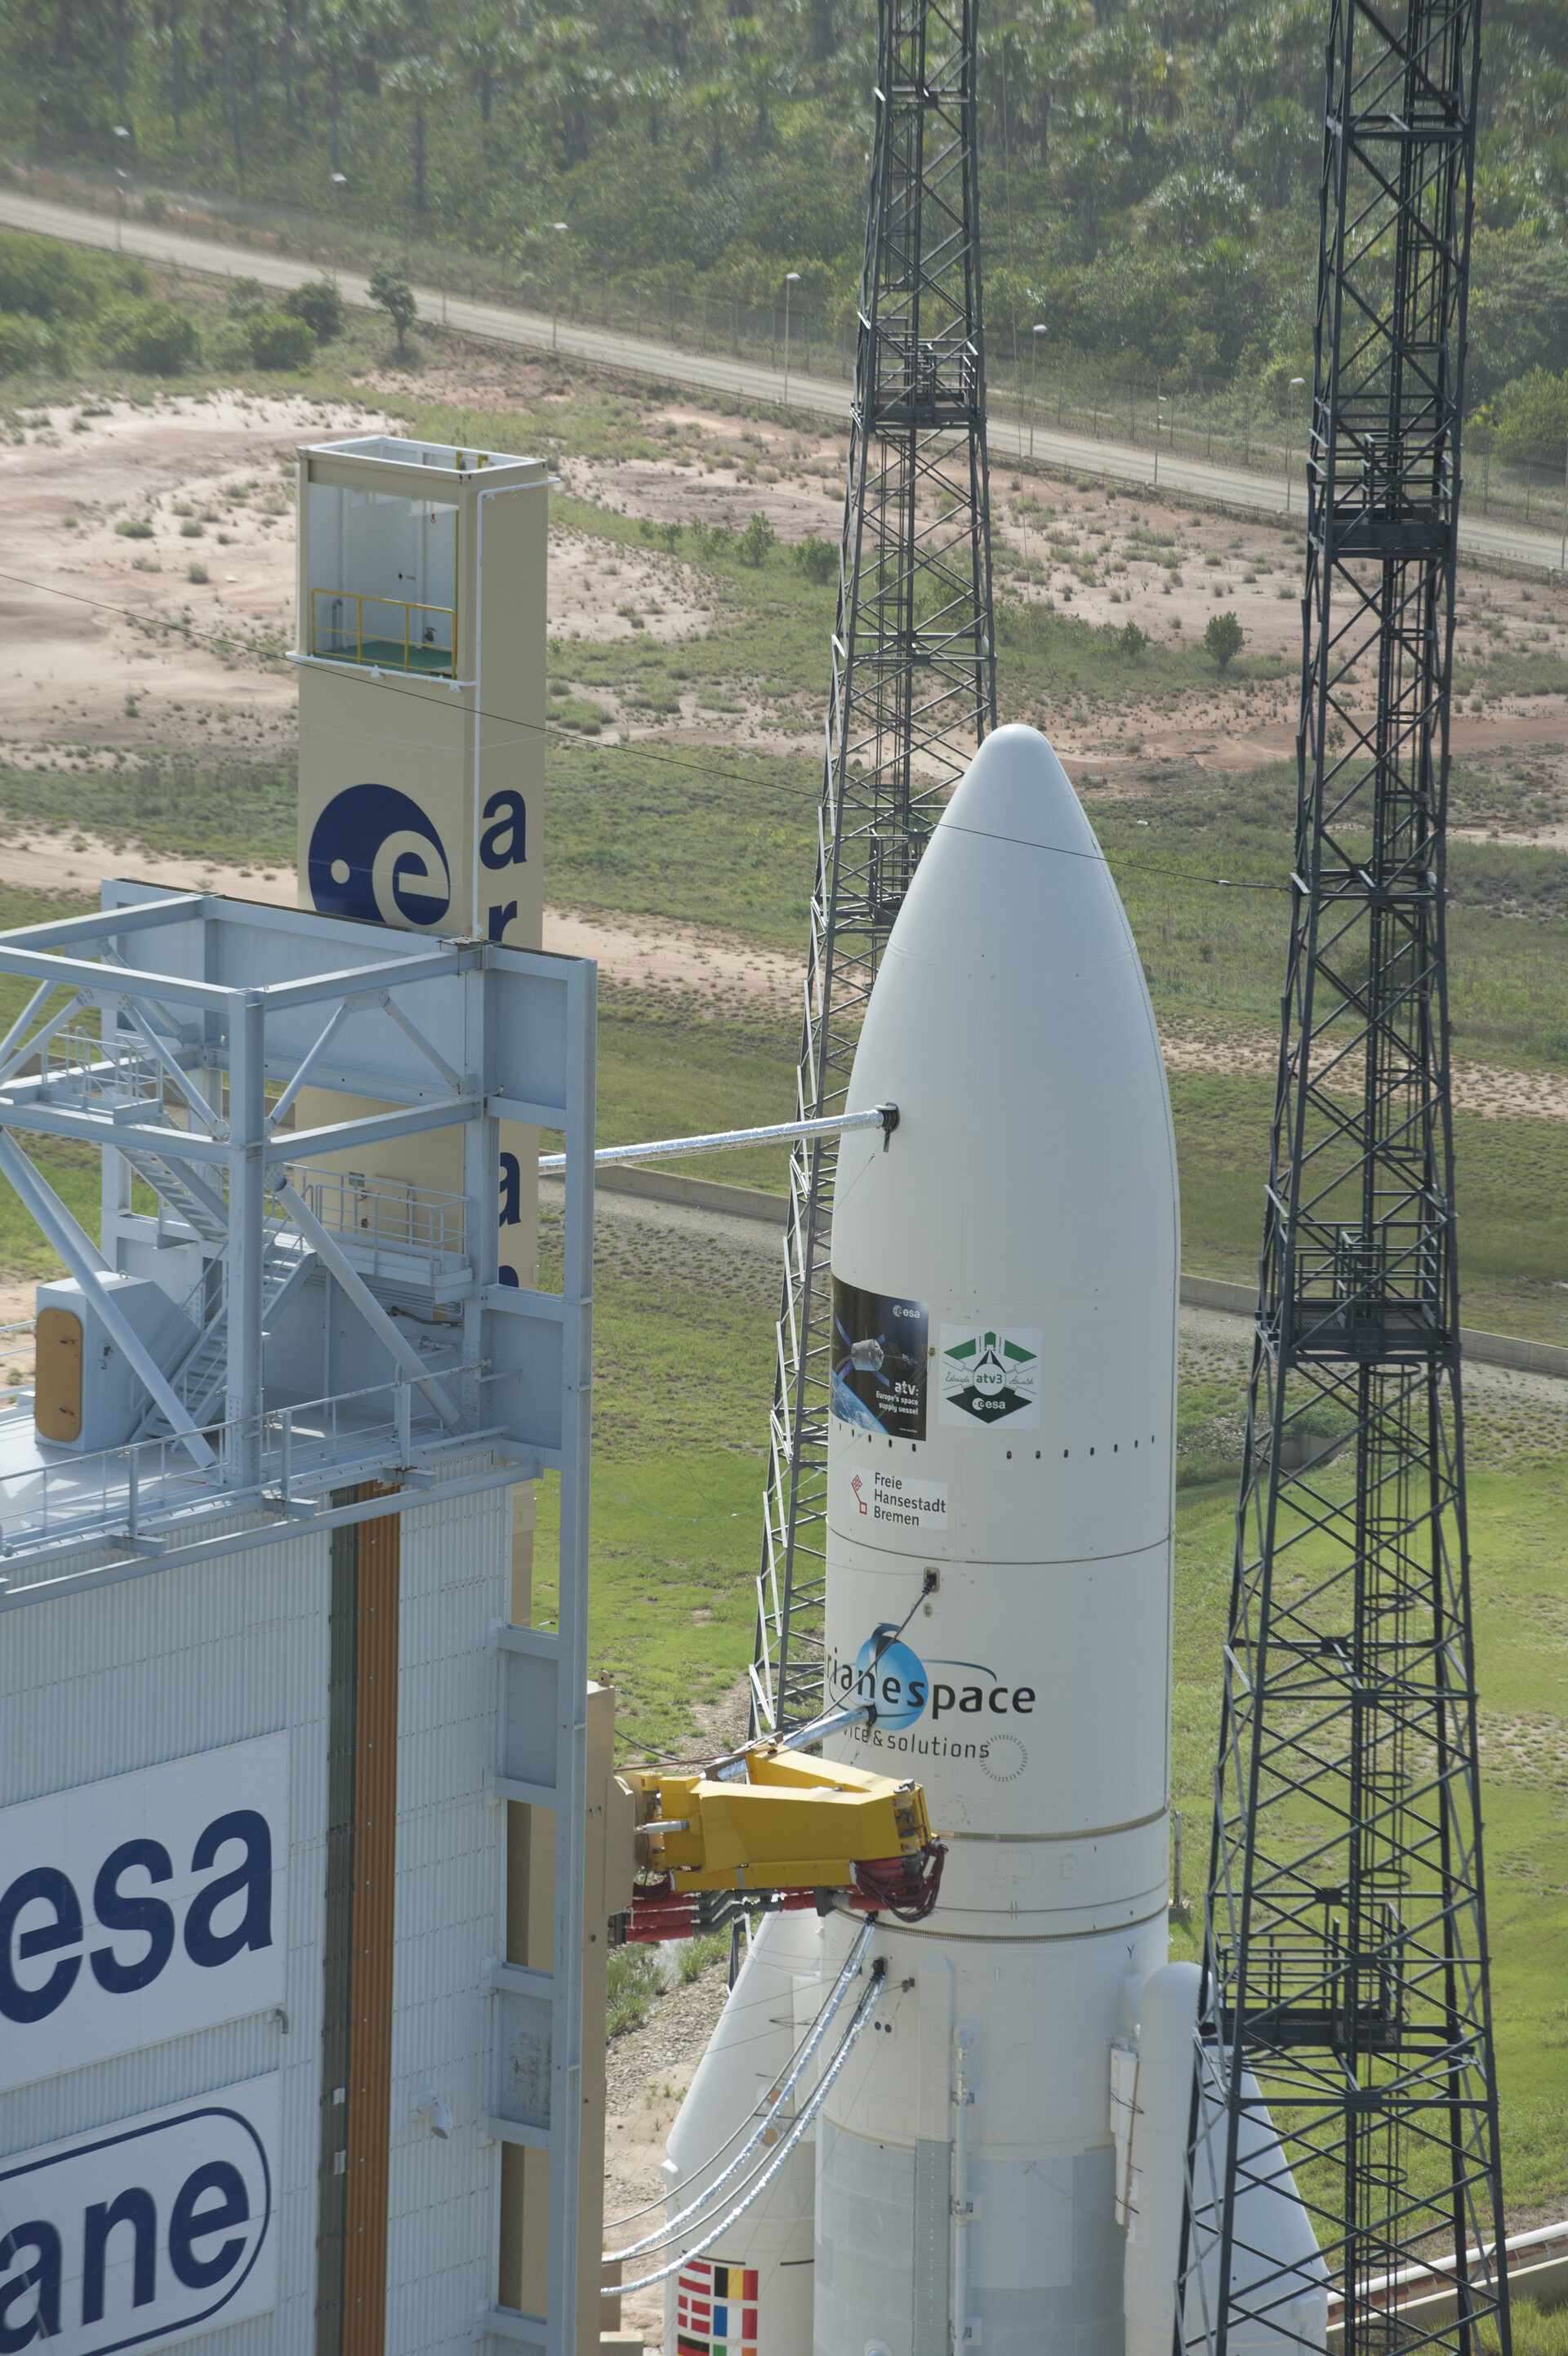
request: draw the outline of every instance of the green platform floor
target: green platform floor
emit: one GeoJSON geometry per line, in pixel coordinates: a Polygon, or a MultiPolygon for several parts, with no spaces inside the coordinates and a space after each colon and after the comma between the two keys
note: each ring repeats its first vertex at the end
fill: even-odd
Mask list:
{"type": "Polygon", "coordinates": [[[411,645],[406,650],[402,640],[367,639],[354,647],[333,649],[325,659],[372,667],[401,669],[439,676],[450,676],[454,669],[454,657],[448,648],[411,645]]]}

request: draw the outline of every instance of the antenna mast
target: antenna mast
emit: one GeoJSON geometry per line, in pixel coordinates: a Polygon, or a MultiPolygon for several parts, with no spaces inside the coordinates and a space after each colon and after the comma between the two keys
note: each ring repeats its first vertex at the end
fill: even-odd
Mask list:
{"type": "Polygon", "coordinates": [[[1479,46],[1478,0],[1332,0],[1329,37],[1309,488],[1294,895],[1226,1666],[1175,2351],[1285,2343],[1325,2285],[1339,2298],[1343,2356],[1378,2356],[1403,2340],[1470,2356],[1482,2326],[1509,2350],[1483,1880],[1455,1268],[1444,884],[1459,455],[1479,46]],[[1282,2265],[1256,2244],[1282,2147],[1310,2215],[1320,2254],[1282,2265]],[[1393,2320],[1393,2277],[1441,2250],[1455,2290],[1452,2319],[1393,2320]],[[1258,2131],[1262,2101],[1281,2141],[1258,2131]]]}
{"type": "MultiPolygon", "coordinates": [[[[814,889],[798,1084],[801,1117],[826,1115],[843,1105],[864,1012],[890,930],[947,795],[995,717],[975,128],[974,0],[880,0],[876,113],[814,889]]],[[[799,1144],[792,1158],[752,1692],[753,1729],[789,1729],[811,1719],[821,1707],[832,1213],[837,1141],[799,1144]]]]}

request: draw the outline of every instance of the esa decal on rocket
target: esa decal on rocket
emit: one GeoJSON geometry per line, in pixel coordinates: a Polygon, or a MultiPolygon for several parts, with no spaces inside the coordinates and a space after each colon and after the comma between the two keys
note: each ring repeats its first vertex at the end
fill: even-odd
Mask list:
{"type": "MultiPolygon", "coordinates": [[[[939,1905],[920,1924],[879,1923],[874,1954],[886,1960],[885,2020],[849,2057],[816,2120],[815,2147],[731,2235],[725,2255],[760,2266],[760,2356],[934,2356],[981,2345],[992,2356],[1122,2356],[1133,2139],[1113,2123],[1113,2051],[1132,2048],[1144,1986],[1166,1965],[1175,1394],[1180,1232],[1173,1132],[1160,1044],[1139,956],[1095,835],[1049,744],[1032,729],[1004,727],[983,744],[938,825],[891,935],[854,1065],[849,1106],[899,1105],[897,1139],[850,1131],[841,1146],[833,1216],[832,1409],[829,1440],[825,1699],[873,1704],[875,1718],[828,1736],[826,1753],[920,1781],[947,1860],[939,1905]]],[[[669,2165],[689,2180],[786,2064],[810,2001],[848,1955],[859,1916],[768,1918],[671,2138],[669,2165]]],[[[1180,2179],[1185,2114],[1155,2161],[1180,2179]]],[[[1174,2281],[1176,2249],[1143,2255],[1174,2281]]]]}

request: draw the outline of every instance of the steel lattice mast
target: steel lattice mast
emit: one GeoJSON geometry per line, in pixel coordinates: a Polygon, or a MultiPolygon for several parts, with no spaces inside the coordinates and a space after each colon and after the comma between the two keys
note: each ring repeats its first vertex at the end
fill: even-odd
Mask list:
{"type": "MultiPolygon", "coordinates": [[[[995,717],[975,135],[974,0],[880,0],[876,114],[822,787],[798,1085],[800,1112],[823,1115],[843,1102],[862,1018],[888,934],[946,796],[995,717]]],[[[753,1720],[783,1726],[802,1722],[820,1707],[829,1323],[829,1250],[836,1146],[816,1142],[793,1154],[753,1679],[753,1720]]]]}
{"type": "Polygon", "coordinates": [[[1261,2096],[1282,2138],[1342,2310],[1344,2356],[1409,2343],[1470,2352],[1482,2324],[1509,2350],[1497,2109],[1487,1976],[1461,1407],[1444,934],[1444,840],[1462,388],[1479,45],[1478,0],[1332,1],[1322,193],[1294,906],[1225,1676],[1176,2351],[1290,2333],[1290,2308],[1315,2289],[1309,2265],[1283,2265],[1258,2246],[1242,2207],[1282,2162],[1248,2126],[1261,2096]],[[1393,2324],[1379,2305],[1385,2278],[1438,2252],[1455,2252],[1455,2317],[1393,2324]]]}

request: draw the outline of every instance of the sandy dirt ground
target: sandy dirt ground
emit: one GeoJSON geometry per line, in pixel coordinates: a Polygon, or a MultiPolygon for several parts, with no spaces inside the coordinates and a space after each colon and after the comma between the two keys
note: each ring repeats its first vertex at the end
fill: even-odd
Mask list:
{"type": "MultiPolygon", "coordinates": [[[[409,391],[405,378],[366,378],[358,406],[329,407],[297,396],[159,397],[26,412],[19,437],[0,445],[0,477],[12,517],[0,586],[9,657],[0,657],[0,757],[58,764],[108,746],[165,745],[260,754],[291,743],[295,701],[288,664],[294,589],[291,476],[297,443],[385,423],[409,391]],[[149,524],[151,538],[132,539],[115,526],[149,524]]],[[[1286,675],[1238,694],[1193,690],[1158,708],[1136,699],[1121,711],[1063,698],[1034,713],[1083,782],[1136,793],[1161,761],[1221,773],[1292,756],[1296,718],[1301,544],[1276,525],[1251,525],[1090,484],[1044,482],[998,470],[992,479],[996,581],[1003,593],[1120,627],[1131,619],[1159,643],[1193,641],[1216,609],[1236,612],[1250,652],[1285,658],[1286,675]]],[[[644,412],[642,433],[670,436],[669,459],[560,461],[565,488],[628,517],[740,526],[760,510],[783,542],[835,535],[844,478],[843,438],[808,426],[727,417],[672,399],[644,412]]],[[[561,638],[679,640],[708,627],[712,611],[699,574],[661,552],[615,548],[577,529],[557,529],[552,542],[551,625],[561,638]]],[[[1458,757],[1519,757],[1541,787],[1535,806],[1474,831],[1568,843],[1568,698],[1466,698],[1454,721],[1458,757]]],[[[768,710],[738,683],[733,713],[685,694],[679,717],[643,717],[596,689],[606,742],[650,734],[817,754],[822,715],[768,710]]],[[[1469,570],[1462,579],[1458,648],[1462,662],[1500,642],[1527,652],[1568,650],[1568,591],[1469,570]]],[[[518,413],[516,441],[526,448],[565,397],[539,363],[498,364],[490,355],[422,376],[424,396],[518,413]]]]}
{"type": "MultiPolygon", "coordinates": [[[[607,2237],[612,2248],[628,2245],[658,2225],[663,2190],[659,2170],[670,2130],[723,2008],[728,1975],[723,1963],[711,1966],[696,1980],[660,1997],[646,2025],[613,2040],[607,2065],[607,2146],[605,2180],[607,2237]]],[[[622,2328],[641,2329],[647,2348],[663,2348],[663,2292],[661,2286],[627,2294],[622,2300],[622,2328]]],[[[625,2263],[624,2275],[628,2280],[658,2266],[665,2253],[656,2252],[625,2263]]]]}
{"type": "Polygon", "coordinates": [[[294,598],[293,456],[299,442],[375,428],[380,412],[288,397],[252,399],[239,394],[124,402],[31,412],[21,439],[0,446],[0,489],[10,522],[0,568],[0,755],[34,766],[66,760],[71,749],[174,744],[262,754],[292,744],[296,732],[295,677],[281,657],[291,639],[294,598]]]}

